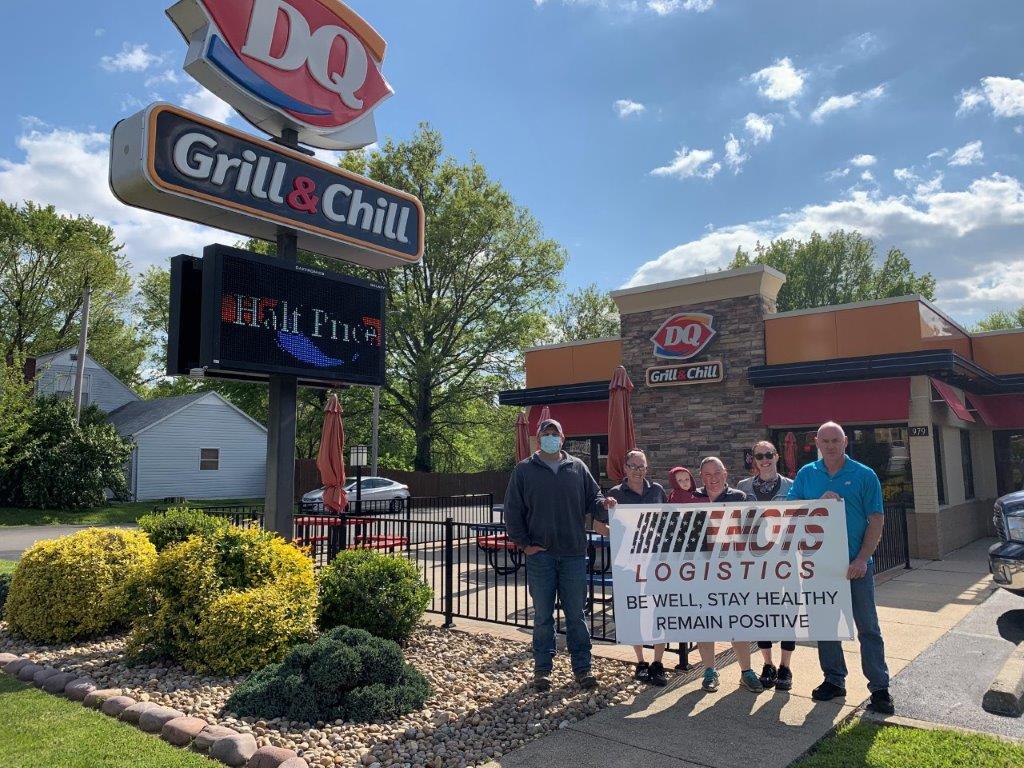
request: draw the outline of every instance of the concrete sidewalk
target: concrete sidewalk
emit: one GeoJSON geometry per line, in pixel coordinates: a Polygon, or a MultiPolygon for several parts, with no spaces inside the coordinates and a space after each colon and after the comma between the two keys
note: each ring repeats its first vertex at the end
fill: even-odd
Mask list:
{"type": "MultiPolygon", "coordinates": [[[[490,764],[491,768],[575,768],[632,768],[637,765],[672,768],[695,766],[705,768],[783,768],[798,758],[869,697],[860,669],[858,646],[855,642],[843,644],[850,672],[847,684],[846,702],[818,704],[810,699],[811,690],[822,681],[814,646],[799,644],[793,658],[794,686],[791,693],[767,692],[758,696],[738,688],[739,671],[734,663],[721,669],[722,688],[716,695],[701,692],[699,679],[684,683],[682,676],[663,689],[649,689],[630,705],[613,707],[531,743],[490,764]]],[[[988,579],[986,539],[967,546],[939,562],[915,561],[913,570],[883,574],[877,587],[877,600],[891,676],[896,675],[990,595],[994,588],[988,579]]],[[[595,645],[595,652],[630,659],[631,649],[595,645]]],[[[478,627],[464,627],[460,620],[459,627],[474,631],[486,631],[478,627]]],[[[905,702],[896,699],[897,715],[905,702]]]]}

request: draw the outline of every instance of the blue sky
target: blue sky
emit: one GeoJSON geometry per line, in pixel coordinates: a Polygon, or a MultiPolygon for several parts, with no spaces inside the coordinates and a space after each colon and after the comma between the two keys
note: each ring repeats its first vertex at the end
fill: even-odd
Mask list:
{"type": "MultiPolygon", "coordinates": [[[[724,265],[738,245],[843,226],[861,229],[885,249],[901,246],[919,271],[931,270],[940,281],[938,304],[965,324],[994,309],[1024,305],[1024,56],[1021,51],[1024,3],[1003,2],[681,0],[353,0],[349,3],[390,42],[384,71],[397,93],[376,111],[381,136],[408,137],[424,119],[442,132],[451,153],[465,159],[472,152],[571,254],[565,282],[572,287],[594,281],[604,289],[698,274],[724,265]]],[[[5,10],[6,28],[20,30],[7,41],[8,80],[0,124],[0,198],[11,202],[29,198],[112,223],[137,269],[233,236],[122,207],[106,190],[107,135],[115,122],[159,97],[241,126],[245,123],[181,72],[186,46],[163,13],[164,2],[18,3],[5,10]]]]}

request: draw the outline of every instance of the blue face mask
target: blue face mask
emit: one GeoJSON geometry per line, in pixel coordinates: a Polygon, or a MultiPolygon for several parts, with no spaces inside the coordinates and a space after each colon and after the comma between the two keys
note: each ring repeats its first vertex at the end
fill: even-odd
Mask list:
{"type": "Polygon", "coordinates": [[[559,452],[561,447],[561,437],[558,435],[542,435],[540,438],[540,446],[543,453],[554,454],[559,452]]]}

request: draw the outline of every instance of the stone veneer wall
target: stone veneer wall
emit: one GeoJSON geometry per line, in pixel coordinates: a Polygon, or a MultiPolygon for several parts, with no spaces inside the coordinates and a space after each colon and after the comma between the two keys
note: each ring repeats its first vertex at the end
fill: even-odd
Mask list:
{"type": "Polygon", "coordinates": [[[696,475],[700,458],[709,455],[719,455],[729,469],[731,486],[746,475],[743,465],[743,451],[768,433],[761,423],[763,394],[748,383],[747,368],[765,363],[764,316],[775,311],[775,301],[756,295],[622,315],[623,363],[635,386],[631,402],[636,428],[637,446],[647,453],[651,470],[648,478],[667,486],[667,470],[676,465],[686,466],[696,475]],[[665,320],[681,311],[705,312],[714,316],[715,338],[699,356],[686,362],[722,359],[725,379],[720,383],[650,388],[645,383],[646,369],[651,366],[672,364],[671,360],[655,359],[651,338],[665,320]]]}

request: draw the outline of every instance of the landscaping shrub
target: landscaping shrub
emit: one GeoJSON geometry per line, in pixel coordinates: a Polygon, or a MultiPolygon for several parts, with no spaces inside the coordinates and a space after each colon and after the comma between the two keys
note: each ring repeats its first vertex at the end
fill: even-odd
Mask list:
{"type": "Polygon", "coordinates": [[[0,573],[0,616],[3,616],[4,609],[9,591],[12,575],[8,573],[0,573]]]}
{"type": "Polygon", "coordinates": [[[5,608],[5,618],[13,632],[36,642],[60,642],[101,634],[125,626],[144,609],[142,588],[157,558],[155,549],[143,532],[93,528],[55,540],[39,542],[24,553],[14,572],[5,608]]]}
{"type": "Polygon", "coordinates": [[[254,674],[236,688],[227,705],[230,710],[242,716],[269,718],[279,717],[302,722],[341,720],[368,722],[394,718],[422,708],[430,693],[428,682],[417,670],[405,663],[401,649],[396,643],[374,636],[363,630],[338,627],[325,633],[313,643],[296,646],[280,664],[272,664],[254,674]]]}
{"type": "Polygon", "coordinates": [[[282,659],[290,647],[309,638],[314,630],[317,600],[312,561],[296,548],[275,535],[256,530],[244,530],[230,526],[204,536],[194,536],[179,545],[166,548],[159,555],[149,583],[153,598],[148,614],[137,619],[129,646],[132,652],[145,658],[167,658],[198,672],[231,675],[251,671],[282,659]]]}
{"type": "Polygon", "coordinates": [[[433,597],[432,589],[424,584],[416,565],[402,557],[383,554],[372,550],[356,549],[341,552],[333,562],[322,570],[320,577],[320,626],[325,629],[343,625],[363,629],[375,635],[404,644],[412,633],[433,597]]]}
{"type": "Polygon", "coordinates": [[[211,535],[228,527],[229,523],[223,518],[210,515],[196,509],[191,509],[186,506],[168,509],[164,514],[155,513],[143,516],[138,519],[138,525],[147,534],[159,553],[173,544],[183,542],[193,535],[211,535]]]}

